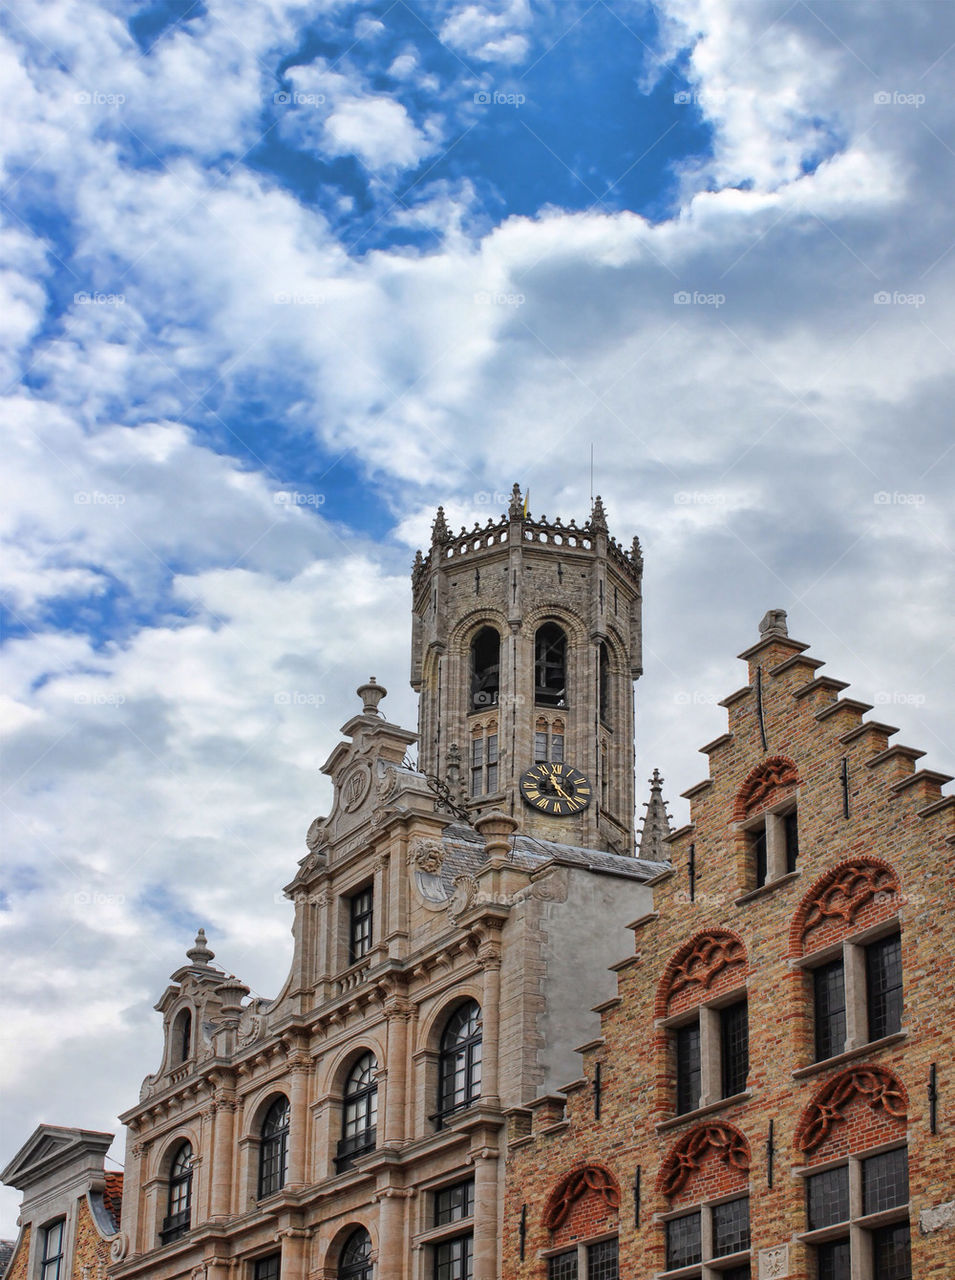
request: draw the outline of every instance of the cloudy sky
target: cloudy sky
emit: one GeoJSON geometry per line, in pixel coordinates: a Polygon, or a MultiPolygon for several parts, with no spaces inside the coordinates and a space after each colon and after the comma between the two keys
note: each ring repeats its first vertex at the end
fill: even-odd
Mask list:
{"type": "MultiPolygon", "coordinates": [[[[954,10],[950,0],[311,0],[102,0],[8,0],[2,56],[6,164],[2,325],[6,393],[4,727],[6,1120],[0,1138],[5,1161],[40,1120],[110,1130],[160,1056],[158,997],[201,924],[223,966],[266,997],[279,989],[290,957],[290,908],[280,893],[303,853],[305,828],[329,803],[323,763],[370,672],[388,686],[390,718],[415,723],[408,673],[410,561],[441,501],[455,525],[498,514],[515,479],[529,487],[532,512],[587,517],[591,454],[614,534],[641,537],[646,557],[646,672],[638,687],[638,795],[657,764],[678,822],[688,815],[679,793],[707,772],[697,749],[724,729],[718,700],[743,682],[739,653],[769,606],[788,609],[792,631],[935,768],[955,772],[951,683],[953,314],[954,10]]],[[[0,1234],[14,1233],[17,1195],[3,1192],[0,1234]]]]}

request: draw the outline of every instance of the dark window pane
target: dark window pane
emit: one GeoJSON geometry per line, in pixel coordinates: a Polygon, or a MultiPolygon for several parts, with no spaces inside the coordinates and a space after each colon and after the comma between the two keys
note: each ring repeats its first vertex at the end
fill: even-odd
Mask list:
{"type": "Polygon", "coordinates": [[[470,1105],[480,1096],[482,1035],[481,1012],[476,1002],[470,1001],[460,1007],[451,1017],[442,1037],[439,1061],[439,1087],[438,1112],[443,1115],[470,1105]]]}
{"type": "Polygon", "coordinates": [[[787,873],[795,872],[798,855],[798,831],[797,814],[795,810],[783,816],[786,857],[786,867],[787,873]]]}
{"type": "Polygon", "coordinates": [[[554,706],[564,706],[566,702],[566,636],[559,627],[551,623],[546,623],[537,631],[535,639],[535,701],[539,704],[554,706]]]}
{"type": "Polygon", "coordinates": [[[907,1222],[882,1228],[873,1233],[873,1272],[874,1280],[911,1280],[912,1276],[910,1248],[910,1231],[907,1222]]]}
{"type": "Polygon", "coordinates": [[[275,1253],[264,1258],[258,1259],[253,1263],[253,1280],[279,1280],[280,1270],[280,1254],[275,1253]]]}
{"type": "Polygon", "coordinates": [[[909,1199],[908,1180],[907,1149],[901,1148],[866,1159],[862,1162],[863,1214],[870,1214],[904,1205],[909,1199]]]}
{"type": "Polygon", "coordinates": [[[435,1280],[470,1280],[473,1275],[473,1239],[470,1233],[435,1246],[435,1259],[434,1274],[435,1280]]]}
{"type": "Polygon", "coordinates": [[[270,1106],[262,1126],[259,1167],[259,1199],[272,1194],[283,1188],[287,1175],[287,1167],[289,1124],[289,1101],[283,1097],[277,1100],[270,1106]]]}
{"type": "Polygon", "coordinates": [[[350,900],[350,961],[354,962],[360,959],[370,951],[372,943],[373,903],[373,889],[369,887],[352,896],[350,900]]]}
{"type": "Polygon", "coordinates": [[[338,1269],[338,1280],[372,1280],[373,1272],[371,1258],[371,1237],[365,1228],[358,1228],[348,1239],[343,1249],[338,1269]]]}
{"type": "Polygon", "coordinates": [[[749,1067],[748,1048],[748,1018],[747,1003],[743,1000],[720,1011],[721,1055],[722,1095],[725,1099],[741,1092],[746,1088],[749,1067]]]}
{"type": "Polygon", "coordinates": [[[469,1179],[450,1187],[444,1188],[435,1193],[435,1201],[434,1226],[440,1226],[472,1216],[474,1211],[474,1179],[469,1179]]]}
{"type": "Polygon", "coordinates": [[[666,1266],[668,1270],[691,1265],[700,1262],[702,1257],[701,1246],[701,1215],[697,1212],[666,1222],[666,1266]]]}
{"type": "Polygon", "coordinates": [[[846,1008],[843,961],[838,959],[813,971],[815,1028],[815,1046],[816,1060],[820,1061],[843,1052],[845,1048],[846,1028],[846,1008]]]}
{"type": "Polygon", "coordinates": [[[547,732],[535,732],[535,763],[547,761],[547,732]]]}
{"type": "Polygon", "coordinates": [[[614,1239],[600,1242],[589,1246],[587,1250],[587,1280],[619,1280],[618,1240],[614,1239]]]}
{"type": "Polygon", "coordinates": [[[551,739],[551,761],[558,763],[563,761],[564,757],[564,734],[554,734],[551,739]]]}
{"type": "Polygon", "coordinates": [[[751,1280],[751,1271],[748,1262],[719,1273],[719,1280],[751,1280]]]}
{"type": "Polygon", "coordinates": [[[900,937],[896,935],[878,941],[866,947],[868,1036],[871,1041],[900,1031],[902,1023],[902,978],[900,937]]]}
{"type": "Polygon", "coordinates": [[[817,1280],[851,1280],[850,1248],[849,1241],[845,1239],[816,1246],[817,1280]]]}
{"type": "Polygon", "coordinates": [[[576,1249],[552,1258],[548,1259],[548,1280],[578,1280],[578,1268],[577,1251],[576,1249]]]}
{"type": "Polygon", "coordinates": [[[191,1225],[191,1202],[193,1151],[190,1144],[186,1142],[179,1147],[172,1162],[168,1192],[167,1211],[160,1234],[163,1243],[167,1243],[187,1233],[191,1225]]]}
{"type": "Polygon", "coordinates": [[[64,1220],[59,1220],[45,1229],[43,1233],[43,1245],[41,1263],[41,1280],[59,1280],[63,1255],[64,1220]]]}
{"type": "Polygon", "coordinates": [[[749,1201],[747,1196],[730,1202],[714,1206],[712,1210],[713,1245],[713,1256],[720,1257],[750,1249],[749,1201]]]}
{"type": "Polygon", "coordinates": [[[765,826],[759,829],[750,833],[750,846],[755,872],[755,887],[760,887],[767,882],[767,844],[765,826]]]}
{"type": "Polygon", "coordinates": [[[490,627],[483,627],[471,644],[471,680],[472,710],[480,710],[497,703],[499,694],[500,650],[500,637],[498,632],[490,627]]]}
{"type": "Polygon", "coordinates": [[[849,1178],[847,1166],[841,1166],[806,1178],[807,1210],[808,1230],[814,1230],[849,1220],[849,1178]]]}
{"type": "Polygon", "coordinates": [[[695,1022],[686,1026],[678,1028],[675,1034],[677,1091],[676,1108],[678,1115],[698,1108],[700,1102],[701,1080],[700,1035],[699,1023],[695,1022]]]}

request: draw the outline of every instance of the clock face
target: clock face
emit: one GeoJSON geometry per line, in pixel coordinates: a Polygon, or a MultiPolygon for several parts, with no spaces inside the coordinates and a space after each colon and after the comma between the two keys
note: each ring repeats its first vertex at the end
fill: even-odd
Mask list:
{"type": "Polygon", "coordinates": [[[566,763],[545,763],[541,762],[526,771],[521,778],[520,787],[522,795],[527,803],[541,812],[553,816],[565,816],[579,813],[588,806],[592,798],[592,785],[581,771],[566,763]]]}

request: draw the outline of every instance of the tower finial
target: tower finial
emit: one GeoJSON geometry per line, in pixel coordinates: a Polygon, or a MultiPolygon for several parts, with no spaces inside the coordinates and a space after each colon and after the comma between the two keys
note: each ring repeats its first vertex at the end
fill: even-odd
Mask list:
{"type": "Polygon", "coordinates": [[[451,535],[446,520],[443,506],[439,506],[432,527],[432,542],[438,544],[446,544],[450,539],[451,535]]]}
{"type": "Polygon", "coordinates": [[[639,846],[638,856],[643,860],[658,862],[664,862],[669,860],[664,840],[671,834],[670,822],[662,792],[663,779],[656,767],[650,779],[650,797],[646,804],[639,846]]]}
{"type": "Polygon", "coordinates": [[[772,635],[788,636],[787,615],[785,610],[776,608],[768,610],[759,624],[760,638],[767,638],[772,635]]]}
{"type": "Polygon", "coordinates": [[[601,496],[598,494],[593,502],[590,522],[592,530],[606,533],[608,529],[606,515],[601,496]]]}
{"type": "Polygon", "coordinates": [[[387,693],[385,687],[378,684],[375,677],[371,676],[368,682],[360,686],[356,691],[363,704],[363,714],[367,715],[380,716],[378,709],[378,704],[387,693]]]}
{"type": "Polygon", "coordinates": [[[519,483],[515,483],[512,488],[512,496],[509,504],[508,515],[511,520],[522,519],[526,519],[527,516],[526,503],[522,497],[519,483]]]}
{"type": "Polygon", "coordinates": [[[204,929],[200,928],[196,936],[194,946],[186,952],[187,957],[194,965],[207,966],[214,957],[214,953],[208,946],[204,929]]]}

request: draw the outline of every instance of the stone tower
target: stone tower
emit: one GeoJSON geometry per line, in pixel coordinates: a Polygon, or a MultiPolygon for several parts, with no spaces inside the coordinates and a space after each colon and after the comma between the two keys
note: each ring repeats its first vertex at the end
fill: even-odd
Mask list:
{"type": "Polygon", "coordinates": [[[586,524],[532,518],[516,483],[508,512],[500,519],[453,536],[439,507],[428,556],[417,555],[413,571],[412,687],[419,693],[419,769],[448,788],[454,802],[473,816],[494,808],[518,817],[525,832],[540,839],[629,855],[634,853],[633,681],[642,673],[641,614],[642,555],[637,537],[628,553],[609,535],[602,500],[597,496],[586,524]]]}

